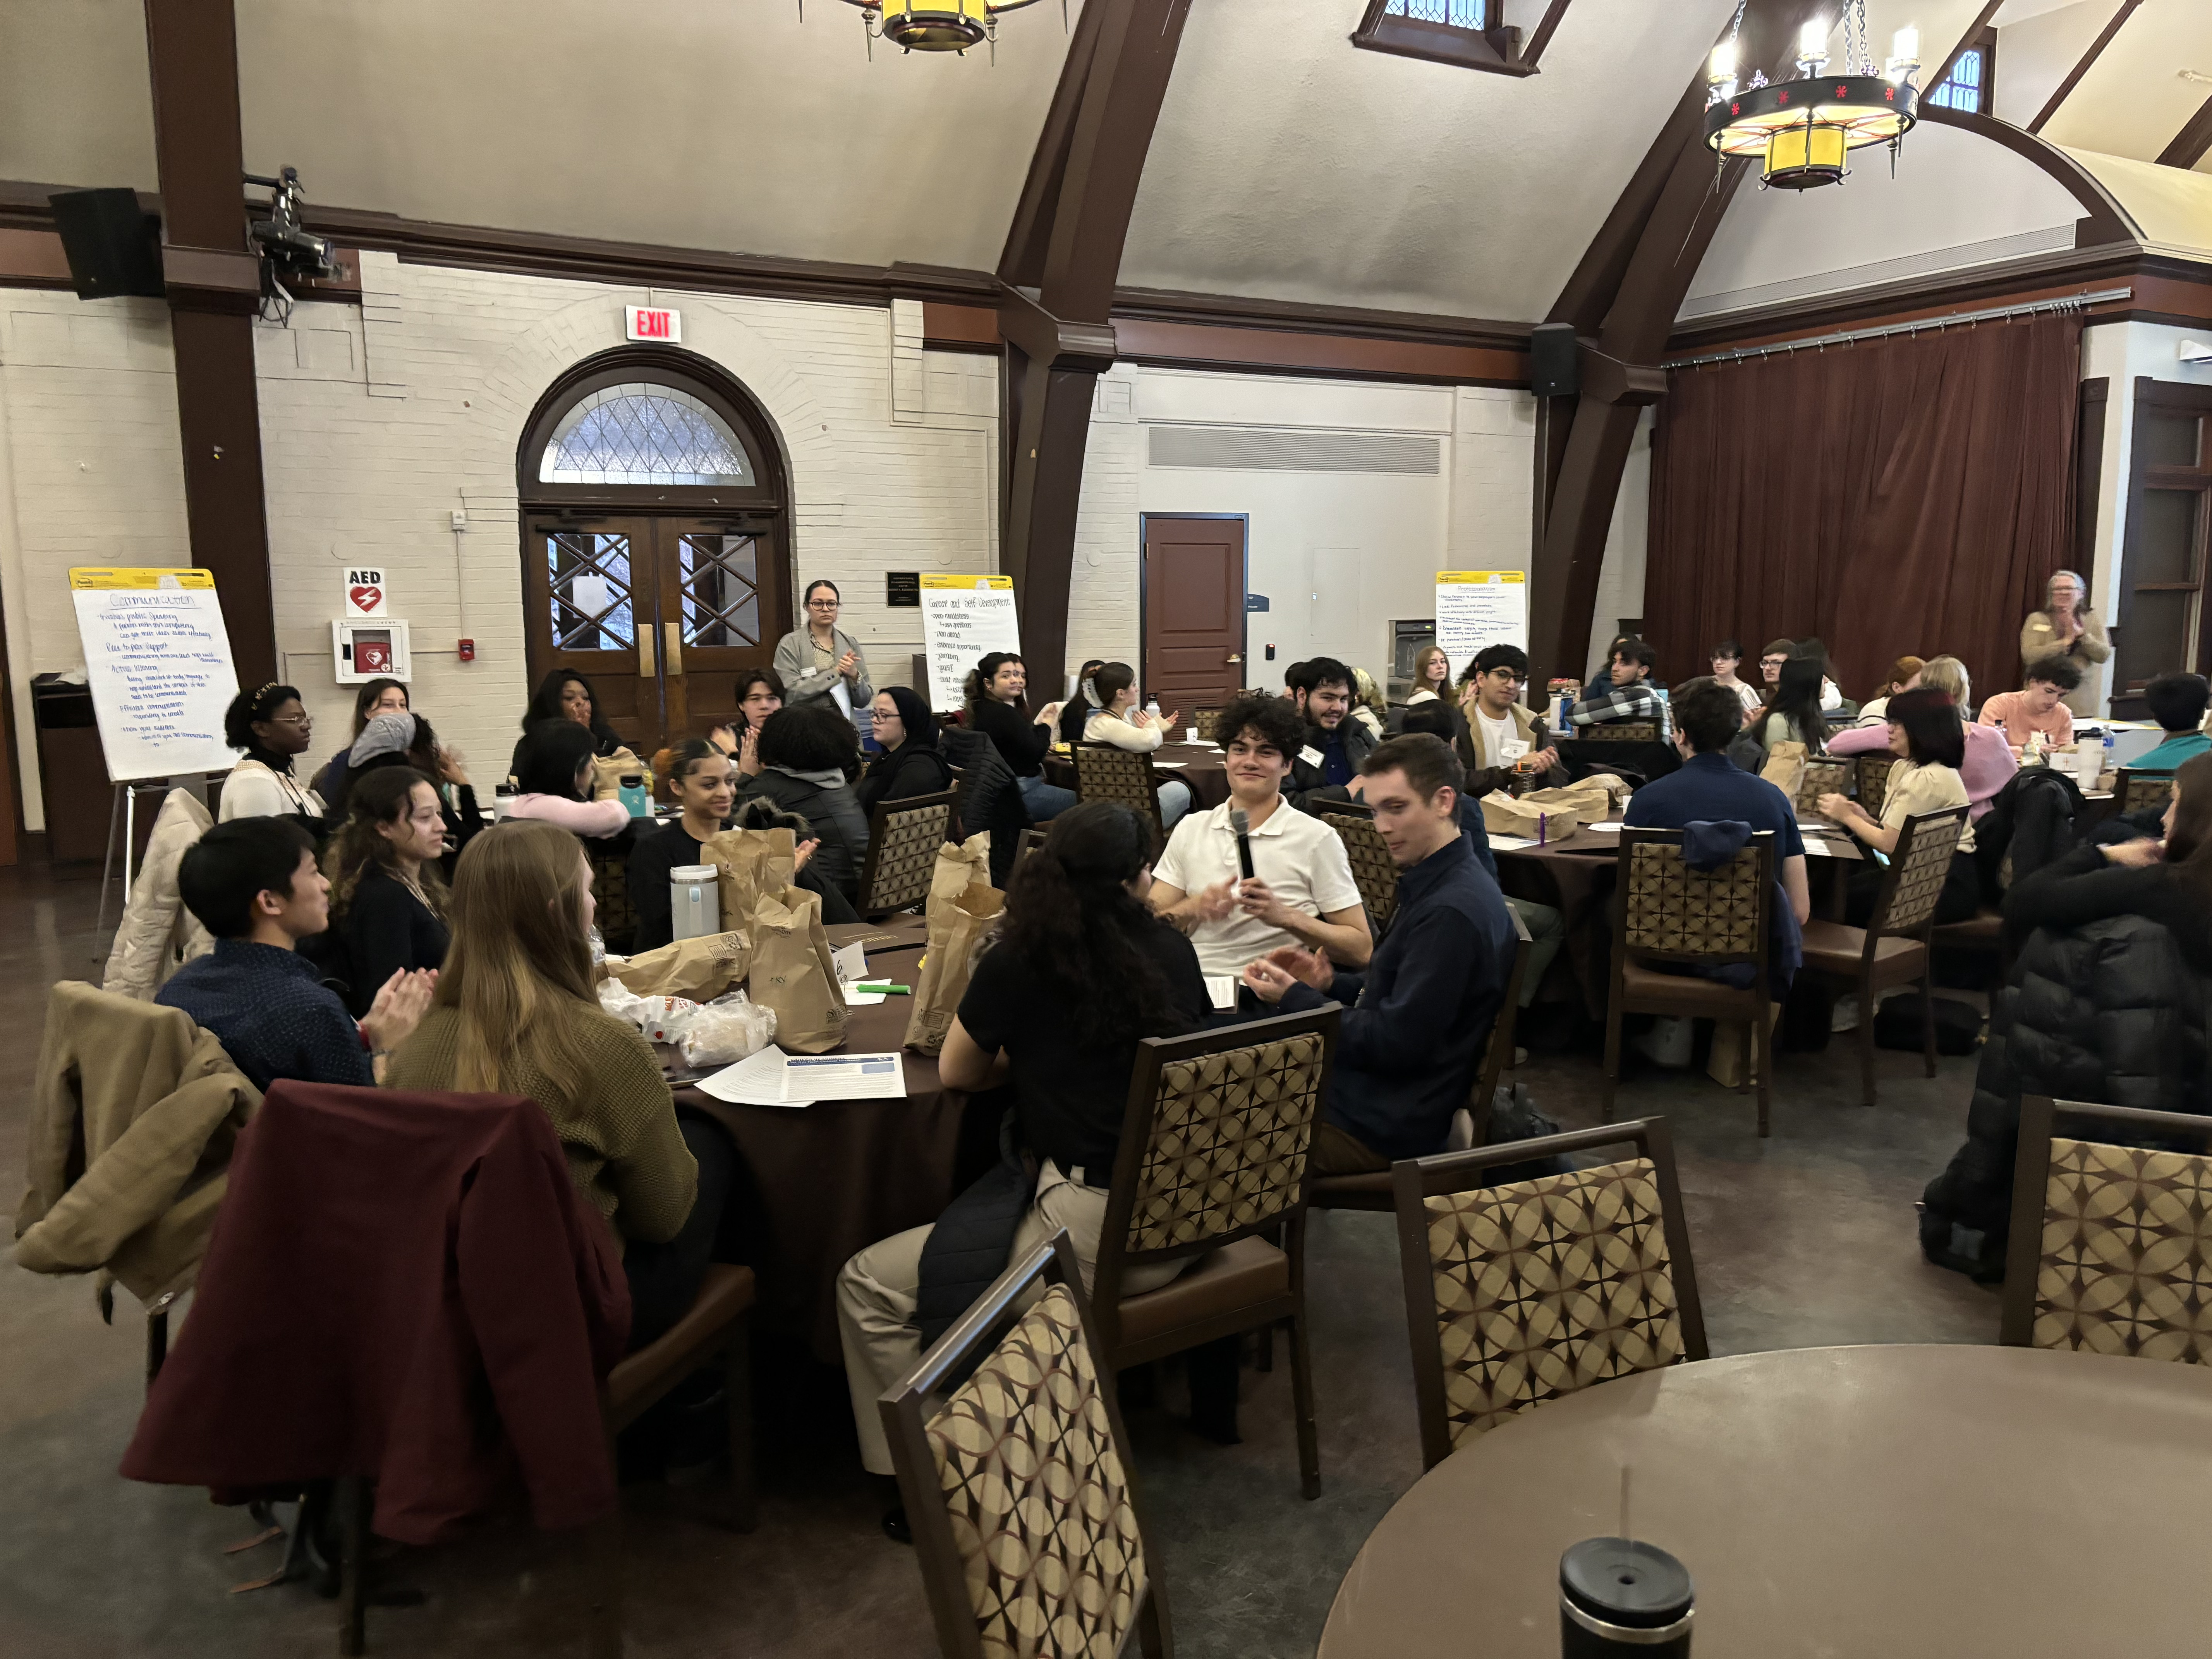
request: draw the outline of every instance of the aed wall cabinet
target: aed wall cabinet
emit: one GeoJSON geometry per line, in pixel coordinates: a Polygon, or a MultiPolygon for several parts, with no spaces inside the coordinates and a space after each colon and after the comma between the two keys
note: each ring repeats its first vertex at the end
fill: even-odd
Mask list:
{"type": "Polygon", "coordinates": [[[333,659],[338,684],[359,684],[382,676],[404,682],[412,681],[408,623],[387,618],[372,622],[333,620],[333,659]]]}

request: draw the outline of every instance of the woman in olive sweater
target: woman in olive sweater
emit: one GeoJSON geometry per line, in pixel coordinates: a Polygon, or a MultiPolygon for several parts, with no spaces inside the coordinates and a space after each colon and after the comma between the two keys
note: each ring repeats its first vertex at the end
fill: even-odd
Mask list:
{"type": "Polygon", "coordinates": [[[451,902],[453,939],[429,1013],[392,1056],[386,1083],[398,1089],[525,1094],[545,1110],[563,1147],[572,1182],[607,1220],[622,1246],[633,1300],[632,1348],[662,1335],[692,1304],[716,1247],[736,1155],[725,1133],[708,1120],[678,1117],[670,1088],[639,1029],[599,1006],[587,938],[594,913],[591,869],[573,835],[548,822],[511,819],[477,836],[458,862],[451,902]]]}

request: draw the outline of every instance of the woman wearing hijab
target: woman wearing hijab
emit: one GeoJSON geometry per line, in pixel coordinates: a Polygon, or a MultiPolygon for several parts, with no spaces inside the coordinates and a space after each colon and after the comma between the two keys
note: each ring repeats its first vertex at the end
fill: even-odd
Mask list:
{"type": "Polygon", "coordinates": [[[951,769],[939,750],[938,725],[922,698],[908,687],[893,685],[877,691],[871,706],[874,738],[884,751],[874,758],[854,790],[863,813],[872,815],[878,802],[942,793],[953,786],[951,769]]]}

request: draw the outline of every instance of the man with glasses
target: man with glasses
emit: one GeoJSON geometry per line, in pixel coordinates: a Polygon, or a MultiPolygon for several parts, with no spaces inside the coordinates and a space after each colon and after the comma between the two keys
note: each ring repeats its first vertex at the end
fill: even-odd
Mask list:
{"type": "Polygon", "coordinates": [[[1528,672],[1528,659],[1519,647],[1502,643],[1486,647],[1471,663],[1462,694],[1462,707],[1467,715],[1472,753],[1462,756],[1468,767],[1466,793],[1474,799],[1498,790],[1510,790],[1516,778],[1540,773],[1545,785],[1564,785],[1567,781],[1544,719],[1520,701],[1528,672]]]}
{"type": "Polygon", "coordinates": [[[1784,665],[1796,656],[1796,647],[1795,641],[1786,639],[1780,639],[1770,642],[1762,653],[1759,663],[1760,680],[1768,698],[1778,686],[1781,670],[1784,665]]]}
{"type": "Polygon", "coordinates": [[[834,582],[819,579],[809,584],[805,592],[805,625],[786,635],[776,646],[773,667],[783,684],[785,705],[793,707],[816,701],[833,701],[850,720],[855,710],[867,708],[874,694],[860,644],[837,625],[842,597],[834,582]]]}

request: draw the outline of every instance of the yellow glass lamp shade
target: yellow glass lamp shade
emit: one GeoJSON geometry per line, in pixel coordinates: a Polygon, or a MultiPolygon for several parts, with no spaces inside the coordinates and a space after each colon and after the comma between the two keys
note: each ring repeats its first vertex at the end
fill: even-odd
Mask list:
{"type": "Polygon", "coordinates": [[[987,38],[990,9],[986,0],[881,0],[881,33],[886,39],[908,51],[963,52],[987,38]]]}
{"type": "Polygon", "coordinates": [[[1766,147],[1762,180],[1774,187],[1803,189],[1837,180],[1844,173],[1846,148],[1846,130],[1837,125],[1801,124],[1775,131],[1766,147]]]}

